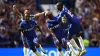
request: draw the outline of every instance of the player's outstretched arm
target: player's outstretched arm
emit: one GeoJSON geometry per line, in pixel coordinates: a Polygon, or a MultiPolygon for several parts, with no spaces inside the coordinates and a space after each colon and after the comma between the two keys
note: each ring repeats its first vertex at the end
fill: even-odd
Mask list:
{"type": "Polygon", "coordinates": [[[50,32],[50,33],[56,41],[56,42],[60,42],[59,41],[56,36],[52,31],[53,30],[49,30],[50,32]]]}
{"type": "Polygon", "coordinates": [[[43,12],[35,14],[33,19],[35,20],[39,18],[41,15],[45,14],[45,12],[43,12]]]}
{"type": "Polygon", "coordinates": [[[16,5],[13,5],[13,9],[17,14],[20,18],[22,14],[20,13],[16,5]]]}

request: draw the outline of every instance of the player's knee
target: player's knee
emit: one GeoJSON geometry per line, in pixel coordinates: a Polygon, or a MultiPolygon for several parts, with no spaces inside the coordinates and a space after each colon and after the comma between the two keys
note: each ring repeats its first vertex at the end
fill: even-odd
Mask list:
{"type": "Polygon", "coordinates": [[[76,35],[74,34],[68,37],[70,38],[67,40],[71,40],[71,39],[76,37],[76,35]]]}
{"type": "Polygon", "coordinates": [[[25,45],[23,46],[27,48],[29,46],[27,44],[23,44],[25,45]]]}
{"type": "Polygon", "coordinates": [[[76,33],[76,37],[78,37],[82,35],[83,33],[81,30],[77,35],[76,33]]]}
{"type": "Polygon", "coordinates": [[[76,33],[76,37],[80,37],[81,35],[81,33],[77,34],[76,33]]]}
{"type": "Polygon", "coordinates": [[[63,44],[65,45],[62,45],[64,49],[67,49],[67,44],[63,44]]]}
{"type": "Polygon", "coordinates": [[[72,36],[70,36],[69,35],[68,40],[71,40],[72,38],[72,36]]]}
{"type": "Polygon", "coordinates": [[[30,47],[30,49],[34,52],[36,52],[36,48],[34,47],[30,47]]]}
{"type": "Polygon", "coordinates": [[[58,47],[58,51],[62,51],[61,47],[58,47]]]}
{"type": "Polygon", "coordinates": [[[57,41],[56,46],[60,47],[60,43],[58,42],[57,41]]]}
{"type": "Polygon", "coordinates": [[[81,30],[79,34],[81,36],[83,33],[81,30]]]}
{"type": "Polygon", "coordinates": [[[30,49],[34,52],[36,52],[35,44],[31,42],[30,41],[29,47],[30,45],[30,49]]]}
{"type": "Polygon", "coordinates": [[[59,51],[61,51],[61,45],[58,43],[56,43],[56,45],[59,51]]]}
{"type": "Polygon", "coordinates": [[[41,46],[37,43],[35,43],[35,46],[38,48],[41,46]]]}

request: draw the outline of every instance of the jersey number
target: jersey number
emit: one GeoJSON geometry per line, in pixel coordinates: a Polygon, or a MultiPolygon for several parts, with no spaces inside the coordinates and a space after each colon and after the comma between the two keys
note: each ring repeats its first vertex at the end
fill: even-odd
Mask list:
{"type": "Polygon", "coordinates": [[[73,18],[74,15],[68,10],[68,14],[73,18]]]}

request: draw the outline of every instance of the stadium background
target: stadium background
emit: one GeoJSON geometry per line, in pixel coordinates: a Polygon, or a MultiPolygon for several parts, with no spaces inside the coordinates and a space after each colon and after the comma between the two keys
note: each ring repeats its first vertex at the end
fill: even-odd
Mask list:
{"type": "MultiPolygon", "coordinates": [[[[63,2],[66,7],[74,14],[78,17],[80,18],[81,22],[81,24],[80,22],[83,31],[83,35],[82,36],[84,40],[85,47],[88,49],[89,47],[89,50],[87,54],[90,52],[91,52],[91,54],[88,55],[93,56],[95,55],[91,55],[92,53],[93,52],[91,50],[99,50],[95,52],[98,52],[100,51],[100,24],[100,0],[0,0],[0,56],[3,56],[1,50],[12,53],[12,51],[16,50],[16,52],[15,53],[20,51],[22,55],[22,46],[23,46],[22,43],[19,32],[18,31],[18,25],[16,19],[17,21],[16,15],[13,11],[12,7],[15,3],[16,4],[20,12],[23,13],[23,10],[27,8],[30,10],[31,14],[32,15],[37,14],[35,13],[41,12],[45,10],[50,10],[52,11],[55,16],[56,14],[55,4],[59,1],[63,2]],[[11,52],[9,48],[13,48],[13,49],[11,52]],[[6,50],[9,49],[8,51],[6,50]],[[19,49],[20,47],[21,49],[19,49]],[[8,49],[5,49],[6,48],[8,49]],[[18,47],[18,50],[17,49],[18,47]]],[[[52,42],[51,36],[47,37],[41,38],[41,36],[38,37],[42,45],[43,45],[48,48],[48,45],[53,45],[53,40],[52,42]]],[[[39,32],[37,32],[37,35],[39,35],[39,32]]],[[[11,55],[10,53],[9,55],[5,55],[7,56],[11,55]]],[[[51,46],[50,48],[52,48],[51,46]]],[[[100,56],[100,54],[98,55],[100,56]]],[[[94,52],[96,51],[93,51],[94,52]]]]}

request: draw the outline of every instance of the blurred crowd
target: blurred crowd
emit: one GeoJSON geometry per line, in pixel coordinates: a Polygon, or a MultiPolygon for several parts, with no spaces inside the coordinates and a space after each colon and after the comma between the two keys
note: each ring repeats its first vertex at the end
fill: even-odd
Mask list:
{"type": "MultiPolygon", "coordinates": [[[[38,4],[36,4],[36,0],[0,0],[0,47],[18,47],[22,46],[21,36],[19,31],[18,30],[18,25],[19,27],[17,20],[18,19],[17,15],[13,12],[13,8],[12,8],[14,4],[16,4],[20,12],[23,13],[23,11],[27,8],[29,9],[32,15],[33,15],[39,12],[36,7],[38,4]]],[[[75,2],[70,2],[74,0],[67,0],[71,3],[73,3],[71,4],[69,5],[72,7],[67,8],[73,13],[81,20],[81,24],[80,22],[82,29],[83,33],[82,38],[83,36],[85,46],[88,47],[100,47],[100,4],[99,6],[100,0],[75,0],[75,2]],[[74,6],[72,5],[73,4],[74,4],[74,6]]],[[[44,40],[45,44],[49,44],[51,41],[47,41],[45,40],[49,39],[50,36],[46,39],[39,39],[43,41],[44,40]]],[[[37,33],[39,34],[38,31],[37,33]]]]}
{"type": "Polygon", "coordinates": [[[81,20],[81,24],[80,22],[83,32],[84,42],[85,46],[96,47],[98,47],[100,44],[100,4],[99,6],[100,0],[94,0],[96,1],[92,0],[78,0],[80,1],[77,0],[76,2],[75,11],[76,9],[75,13],[81,20]]]}

